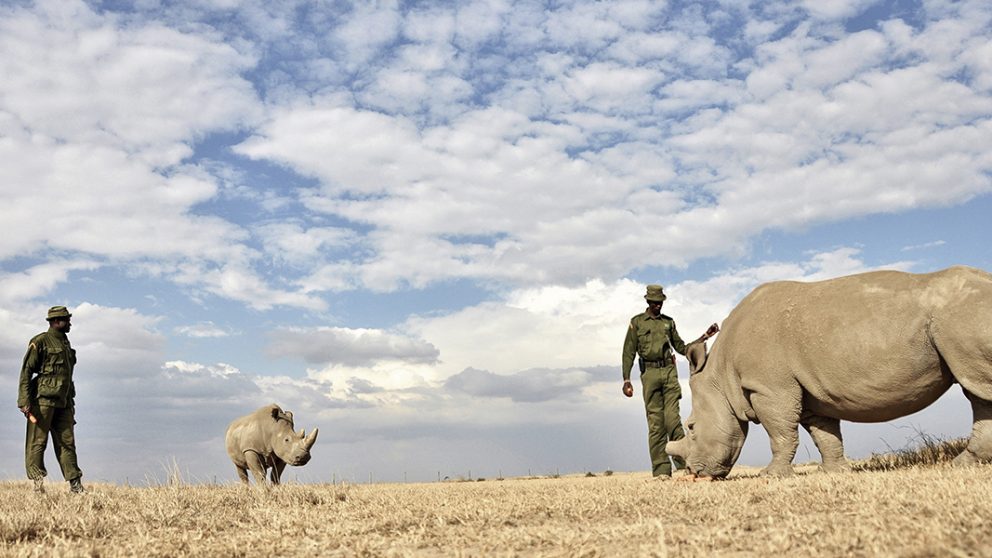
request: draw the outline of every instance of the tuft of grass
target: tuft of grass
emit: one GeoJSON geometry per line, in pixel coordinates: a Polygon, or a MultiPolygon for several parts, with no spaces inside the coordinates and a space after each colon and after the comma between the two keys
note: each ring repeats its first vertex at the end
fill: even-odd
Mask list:
{"type": "Polygon", "coordinates": [[[907,447],[884,454],[872,454],[869,458],[853,463],[852,468],[857,471],[887,471],[922,466],[932,466],[949,462],[963,452],[968,442],[968,438],[960,438],[947,440],[919,431],[907,447]]]}

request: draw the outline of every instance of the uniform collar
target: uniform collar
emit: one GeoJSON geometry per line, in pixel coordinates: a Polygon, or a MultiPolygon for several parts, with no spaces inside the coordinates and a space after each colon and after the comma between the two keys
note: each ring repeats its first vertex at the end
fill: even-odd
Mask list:
{"type": "Polygon", "coordinates": [[[660,313],[656,316],[653,315],[650,311],[650,309],[646,309],[644,313],[645,318],[648,319],[662,319],[664,315],[660,313]]]}
{"type": "Polygon", "coordinates": [[[68,339],[65,333],[57,330],[53,327],[49,327],[48,334],[55,337],[60,340],[64,341],[68,339]]]}

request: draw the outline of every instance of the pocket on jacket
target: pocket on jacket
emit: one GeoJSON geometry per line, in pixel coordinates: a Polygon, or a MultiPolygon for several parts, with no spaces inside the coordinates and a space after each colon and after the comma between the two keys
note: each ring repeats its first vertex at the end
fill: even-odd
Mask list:
{"type": "Polygon", "coordinates": [[[37,397],[57,397],[60,395],[63,384],[63,378],[58,376],[41,376],[38,378],[37,391],[37,397]]]}
{"type": "Polygon", "coordinates": [[[64,365],[66,357],[61,347],[49,347],[46,351],[46,358],[42,370],[42,374],[52,374],[56,372],[56,369],[64,365]]]}

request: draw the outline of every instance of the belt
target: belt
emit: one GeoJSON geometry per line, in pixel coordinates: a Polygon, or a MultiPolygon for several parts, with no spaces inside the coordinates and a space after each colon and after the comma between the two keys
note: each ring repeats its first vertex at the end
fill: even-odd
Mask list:
{"type": "Polygon", "coordinates": [[[654,361],[641,359],[640,362],[644,368],[662,368],[670,366],[673,364],[670,360],[660,360],[654,361]]]}

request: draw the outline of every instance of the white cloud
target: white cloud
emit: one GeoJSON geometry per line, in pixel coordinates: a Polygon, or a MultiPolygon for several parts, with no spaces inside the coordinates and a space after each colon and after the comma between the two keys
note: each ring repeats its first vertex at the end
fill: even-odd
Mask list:
{"type": "Polygon", "coordinates": [[[806,68],[800,78],[801,87],[822,88],[841,83],[884,61],[888,55],[888,43],[882,34],[872,31],[866,31],[850,35],[815,51],[805,57],[804,64],[806,68]]]}
{"type": "Polygon", "coordinates": [[[499,33],[508,13],[517,7],[504,0],[474,0],[476,1],[459,3],[455,16],[456,20],[453,31],[457,34],[454,40],[458,45],[474,46],[491,39],[499,33]]]}
{"type": "Polygon", "coordinates": [[[658,71],[647,69],[626,67],[603,63],[597,63],[573,70],[564,80],[563,87],[580,104],[604,112],[618,111],[625,112],[636,112],[639,107],[648,108],[652,89],[663,81],[664,75],[658,71]]]}
{"type": "Polygon", "coordinates": [[[260,238],[265,254],[277,262],[283,262],[293,265],[305,266],[316,261],[322,261],[324,251],[346,248],[358,240],[357,235],[350,229],[342,227],[312,227],[306,228],[301,223],[286,220],[265,223],[255,226],[253,232],[260,238]]]}
{"type": "Polygon", "coordinates": [[[878,2],[878,0],[874,0],[867,2],[860,0],[831,0],[827,1],[809,0],[803,0],[802,5],[814,18],[830,20],[840,20],[857,15],[878,2]]]}
{"type": "Polygon", "coordinates": [[[940,247],[945,245],[947,241],[941,240],[934,241],[915,245],[905,246],[900,250],[904,252],[924,249],[935,248],[940,247]]]}
{"type": "Polygon", "coordinates": [[[432,364],[437,360],[438,352],[434,346],[422,340],[380,330],[331,327],[323,327],[314,329],[286,328],[273,332],[267,351],[274,356],[286,356],[301,357],[309,363],[322,365],[337,364],[348,366],[371,366],[384,361],[399,361],[412,364],[432,364]]]}
{"type": "Polygon", "coordinates": [[[194,324],[182,326],[174,328],[174,332],[179,335],[195,338],[217,338],[230,336],[233,332],[218,326],[210,321],[194,324]]]}
{"type": "Polygon", "coordinates": [[[643,25],[649,13],[649,6],[643,3],[639,3],[638,17],[630,17],[632,10],[622,10],[620,13],[625,21],[619,21],[615,15],[610,13],[612,4],[577,2],[553,12],[544,24],[549,39],[554,43],[577,49],[588,49],[594,51],[601,49],[625,32],[624,23],[643,25]]]}
{"type": "Polygon", "coordinates": [[[446,389],[475,397],[506,397],[517,403],[539,402],[562,398],[569,399],[581,395],[583,390],[591,381],[591,374],[584,370],[548,370],[544,369],[528,370],[509,375],[501,375],[482,370],[468,368],[450,377],[443,384],[446,389]]]}
{"type": "Polygon", "coordinates": [[[331,34],[343,45],[347,55],[344,59],[348,61],[351,68],[357,69],[364,65],[384,47],[396,39],[400,32],[401,18],[395,2],[388,2],[380,6],[357,4],[351,7],[353,11],[343,24],[337,27],[331,34]]]}
{"type": "Polygon", "coordinates": [[[19,272],[11,273],[0,272],[0,303],[7,304],[16,304],[20,301],[31,300],[46,294],[54,289],[56,285],[67,280],[71,272],[78,270],[94,270],[100,266],[97,262],[89,260],[53,260],[39,264],[19,272]]]}

